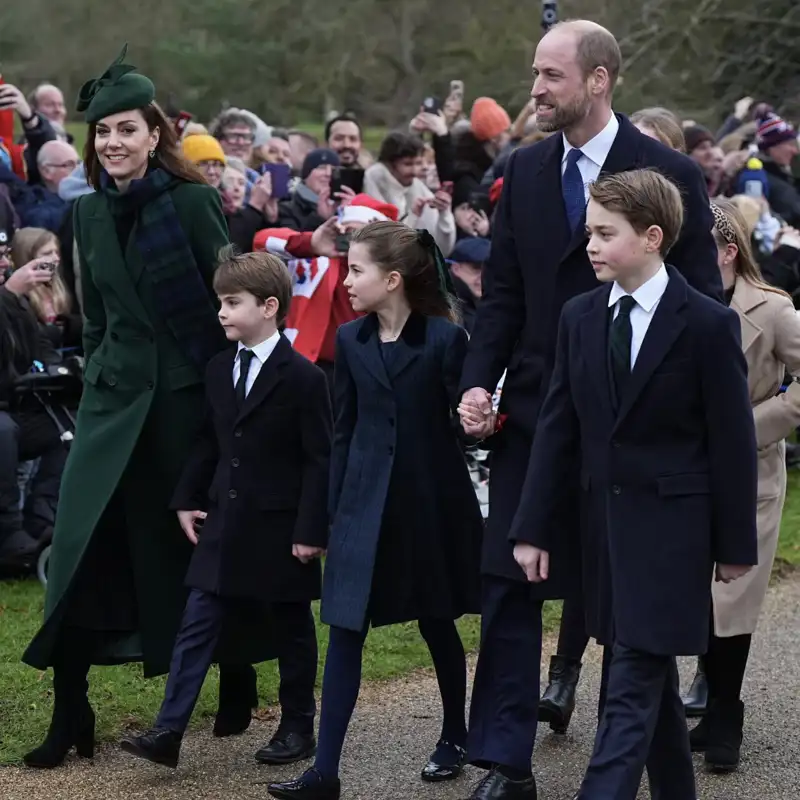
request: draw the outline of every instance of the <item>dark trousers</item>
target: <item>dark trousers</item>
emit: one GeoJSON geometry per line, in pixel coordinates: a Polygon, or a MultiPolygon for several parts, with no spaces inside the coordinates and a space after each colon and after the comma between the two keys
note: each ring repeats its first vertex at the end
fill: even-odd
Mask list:
{"type": "MultiPolygon", "coordinates": [[[[186,729],[210,665],[227,614],[233,613],[242,601],[223,598],[198,590],[191,590],[174,647],[165,695],[156,726],[183,733],[186,729]]],[[[317,670],[317,644],[315,626],[309,603],[276,603],[269,607],[270,618],[273,624],[277,643],[280,678],[279,699],[282,713],[279,731],[312,735],[315,710],[314,688],[317,670]]]]}
{"type": "Polygon", "coordinates": [[[577,661],[581,661],[589,640],[586,630],[585,608],[582,593],[577,593],[566,598],[563,603],[557,650],[557,655],[577,661]]]}
{"type": "Polygon", "coordinates": [[[542,636],[542,601],[532,600],[530,584],[484,575],[482,591],[482,613],[481,644],[473,688],[467,745],[469,762],[486,769],[499,765],[526,772],[530,771],[538,720],[539,685],[542,636]]]}
{"type": "Polygon", "coordinates": [[[618,643],[605,647],[601,691],[601,717],[595,741],[594,750],[577,800],[636,800],[643,772],[647,768],[652,800],[696,800],[694,774],[684,711],[679,692],[679,680],[675,657],[655,655],[634,650],[618,643]]]}

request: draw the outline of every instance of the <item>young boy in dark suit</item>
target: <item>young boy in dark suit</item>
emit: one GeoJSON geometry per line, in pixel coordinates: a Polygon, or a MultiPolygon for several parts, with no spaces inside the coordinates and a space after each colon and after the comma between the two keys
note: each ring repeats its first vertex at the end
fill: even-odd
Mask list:
{"type": "Polygon", "coordinates": [[[676,186],[654,171],[640,170],[607,176],[592,185],[587,213],[588,253],[598,279],[606,285],[566,303],[561,317],[554,374],[537,429],[521,502],[509,537],[515,542],[515,558],[531,582],[547,580],[550,567],[548,554],[559,533],[563,498],[570,497],[568,483],[580,475],[582,510],[581,550],[588,632],[605,646],[600,722],[594,750],[578,800],[634,800],[646,765],[654,800],[695,800],[696,792],[685,717],[679,693],[675,656],[703,653],[707,645],[711,576],[728,583],[756,565],[756,446],[738,318],[732,310],[692,289],[678,271],[662,263],[683,224],[682,200],[676,186]]]}
{"type": "Polygon", "coordinates": [[[284,764],[308,758],[314,753],[315,684],[317,669],[317,642],[310,601],[320,598],[320,558],[327,544],[327,503],[332,424],[329,394],[324,373],[295,351],[277,328],[286,317],[292,293],[291,279],[282,261],[266,253],[224,256],[215,274],[214,285],[222,306],[218,316],[229,340],[239,344],[211,360],[206,374],[207,424],[172,499],[186,536],[196,545],[186,581],[191,590],[174,648],[165,699],[154,727],[142,736],[125,738],[121,747],[129,753],[171,767],[177,766],[180,745],[219,638],[230,620],[254,611],[268,615],[276,641],[280,674],[281,722],[271,742],[255,756],[263,764],[284,764]]]}

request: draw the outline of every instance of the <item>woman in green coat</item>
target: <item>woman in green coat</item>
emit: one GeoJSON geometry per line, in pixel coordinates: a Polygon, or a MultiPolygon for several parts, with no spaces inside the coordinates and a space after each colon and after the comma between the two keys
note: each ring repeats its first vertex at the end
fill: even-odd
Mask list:
{"type": "MultiPolygon", "coordinates": [[[[63,478],[50,566],[44,623],[23,658],[37,669],[54,668],[54,713],[46,741],[24,759],[30,766],[57,767],[73,745],[83,757],[93,755],[94,714],[87,698],[89,666],[143,661],[145,677],[166,672],[185,600],[183,582],[192,549],[168,504],[204,412],[203,377],[207,361],[227,344],[214,305],[212,277],[218,252],[229,240],[218,194],[180,156],[173,128],[155,102],[152,82],[122,62],[125,51],[104,76],[83,86],[77,110],[86,112],[89,131],[84,157],[88,179],[96,191],[77,200],[74,211],[76,244],[79,250],[84,312],[85,388],[78,415],[76,435],[63,478]]],[[[255,674],[250,664],[266,655],[261,652],[267,640],[250,629],[230,631],[218,655],[223,660],[216,734],[226,735],[246,729],[255,702],[255,674]]]]}

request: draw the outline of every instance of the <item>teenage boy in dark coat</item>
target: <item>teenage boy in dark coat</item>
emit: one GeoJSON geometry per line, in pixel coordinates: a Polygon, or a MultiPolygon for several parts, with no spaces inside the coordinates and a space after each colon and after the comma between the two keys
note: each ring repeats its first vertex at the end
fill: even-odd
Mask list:
{"type": "Polygon", "coordinates": [[[605,646],[600,720],[594,752],[577,800],[634,800],[646,765],[654,800],[696,800],[696,790],[675,657],[706,651],[712,574],[725,583],[737,579],[757,563],[756,512],[756,442],[738,319],[732,311],[690,287],[683,275],[662,261],[680,232],[684,212],[678,188],[655,171],[637,170],[604,177],[591,186],[586,220],[589,257],[598,279],[607,285],[567,302],[561,317],[553,378],[541,413],[520,504],[509,535],[517,562],[532,583],[548,580],[549,554],[564,529],[565,502],[578,489],[571,467],[577,454],[580,465],[581,546],[587,632],[605,646]]]}
{"type": "Polygon", "coordinates": [[[186,535],[196,547],[187,578],[190,594],[175,645],[164,702],[154,728],[141,736],[125,738],[121,746],[129,753],[171,767],[177,766],[181,742],[227,616],[260,611],[268,614],[275,631],[280,673],[281,722],[271,742],[255,755],[262,764],[286,764],[309,757],[316,750],[313,729],[315,710],[314,690],[317,668],[317,640],[310,602],[320,597],[320,557],[326,548],[328,531],[327,506],[332,417],[325,373],[294,351],[278,328],[287,315],[292,289],[290,276],[280,259],[262,252],[224,258],[215,274],[214,287],[221,301],[220,321],[230,341],[238,342],[238,349],[221,353],[209,363],[206,377],[207,423],[171,501],[186,535]]]}

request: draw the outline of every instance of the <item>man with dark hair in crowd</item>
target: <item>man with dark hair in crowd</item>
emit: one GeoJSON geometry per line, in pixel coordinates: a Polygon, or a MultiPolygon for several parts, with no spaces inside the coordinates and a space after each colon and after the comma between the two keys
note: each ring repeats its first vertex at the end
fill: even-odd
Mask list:
{"type": "Polygon", "coordinates": [[[452,250],[456,239],[456,225],[452,210],[452,196],[442,189],[434,194],[418,176],[425,146],[418,136],[402,132],[391,132],[384,140],[381,146],[378,162],[365,171],[364,192],[375,198],[398,208],[400,221],[413,228],[422,228],[428,230],[446,257],[452,250]]]}
{"type": "Polygon", "coordinates": [[[298,232],[313,231],[333,215],[335,210],[330,184],[333,168],[340,166],[339,158],[333,151],[325,149],[317,149],[311,151],[305,158],[300,173],[301,180],[290,197],[279,203],[277,227],[290,228],[298,232]]]}
{"type": "Polygon", "coordinates": [[[274,128],[272,132],[272,136],[267,143],[267,155],[270,163],[278,163],[292,165],[292,156],[288,131],[278,128],[274,128]]]}
{"type": "Polygon", "coordinates": [[[338,155],[343,167],[357,167],[362,145],[362,132],[359,124],[355,117],[349,114],[343,114],[330,119],[327,123],[325,129],[325,136],[327,147],[338,155]]]}

